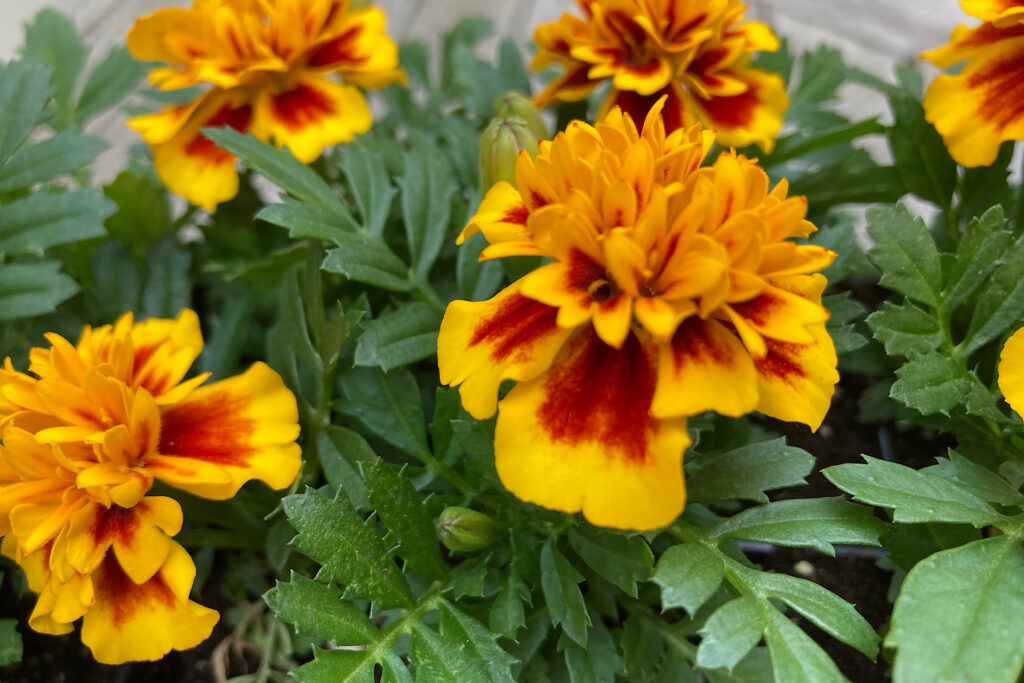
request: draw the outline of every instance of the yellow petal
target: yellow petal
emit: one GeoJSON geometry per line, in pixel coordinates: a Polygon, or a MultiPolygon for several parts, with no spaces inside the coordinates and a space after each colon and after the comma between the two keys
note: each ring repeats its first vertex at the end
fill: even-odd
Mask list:
{"type": "Polygon", "coordinates": [[[682,471],[682,453],[689,443],[683,419],[655,420],[648,412],[656,381],[656,351],[632,335],[619,351],[604,344],[590,328],[583,328],[570,340],[549,372],[531,381],[518,384],[500,403],[495,440],[496,466],[503,485],[524,501],[567,512],[581,512],[593,524],[617,528],[647,530],[667,525],[682,512],[685,499],[682,471]]]}
{"type": "Polygon", "coordinates": [[[463,407],[477,419],[485,419],[496,411],[498,389],[503,380],[527,381],[545,371],[571,331],[556,325],[558,309],[522,296],[520,279],[486,302],[453,301],[447,308],[438,337],[438,364],[441,383],[448,385],[460,385],[463,407]]]}
{"type": "Polygon", "coordinates": [[[263,363],[256,363],[243,374],[197,389],[183,402],[164,410],[158,450],[160,456],[186,458],[203,461],[222,468],[232,479],[229,484],[199,479],[189,482],[176,480],[175,485],[196,495],[216,499],[231,498],[244,483],[252,479],[262,480],[275,490],[285,488],[296,478],[301,465],[301,450],[294,441],[299,435],[297,402],[277,373],[263,363]]]}
{"type": "Polygon", "coordinates": [[[757,378],[751,356],[735,334],[713,319],[703,320],[692,316],[681,323],[669,343],[660,345],[657,388],[654,395],[651,409],[652,415],[661,418],[695,415],[710,410],[732,417],[739,417],[754,410],[758,402],[757,378]]]}
{"type": "Polygon", "coordinates": [[[829,408],[835,385],[840,378],[836,369],[837,359],[833,343],[823,323],[808,327],[813,339],[812,343],[804,345],[767,340],[767,352],[764,358],[755,360],[755,367],[758,377],[759,400],[757,410],[777,419],[807,424],[814,431],[820,426],[829,408]]]}
{"type": "Polygon", "coordinates": [[[95,575],[96,602],[83,617],[81,638],[99,663],[118,664],[128,661],[150,661],[159,659],[173,649],[182,650],[194,647],[209,637],[219,617],[218,613],[187,599],[195,574],[195,567],[187,552],[178,543],[172,543],[170,552],[159,572],[143,584],[136,585],[109,554],[95,575]]]}
{"type": "Polygon", "coordinates": [[[748,84],[748,91],[737,95],[706,98],[692,97],[688,100],[705,126],[716,129],[720,144],[741,147],[756,143],[766,151],[771,151],[775,138],[781,129],[783,115],[788,105],[784,84],[780,76],[755,69],[744,68],[731,70],[731,77],[748,84]]]}
{"type": "Polygon", "coordinates": [[[1001,353],[998,368],[998,385],[1010,407],[1019,415],[1024,414],[1024,328],[1016,331],[1006,342],[1001,353]]]}

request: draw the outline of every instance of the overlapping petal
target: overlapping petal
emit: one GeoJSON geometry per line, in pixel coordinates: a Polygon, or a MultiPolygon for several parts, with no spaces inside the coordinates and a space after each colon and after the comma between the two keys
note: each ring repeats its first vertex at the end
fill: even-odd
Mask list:
{"type": "Polygon", "coordinates": [[[297,403],[277,373],[259,362],[244,373],[201,388],[209,373],[185,379],[203,344],[197,315],[186,309],[176,318],[135,321],[129,312],[112,325],[85,328],[76,345],[55,334],[46,335],[51,346],[30,350],[30,373],[17,373],[8,358],[0,375],[3,415],[0,430],[0,533],[3,553],[24,566],[30,588],[39,594],[29,625],[44,633],[66,633],[79,618],[83,618],[83,641],[100,661],[108,663],[159,658],[170,650],[192,647],[207,637],[219,617],[216,612],[187,600],[196,571],[186,551],[172,540],[183,525],[181,506],[172,498],[147,495],[156,477],[198,495],[219,499],[231,497],[244,483],[257,478],[278,489],[288,487],[301,467],[297,403]]]}
{"type": "Polygon", "coordinates": [[[178,89],[197,85],[209,87],[196,101],[132,119],[130,123],[153,149],[157,173],[168,188],[209,211],[238,192],[238,177],[233,156],[217,147],[199,132],[204,127],[231,127],[280,146],[287,146],[303,162],[313,162],[327,146],[347,141],[370,128],[373,116],[359,88],[379,88],[405,79],[398,63],[398,49],[385,32],[386,15],[377,8],[352,9],[347,0],[240,2],[232,0],[196,0],[190,9],[164,9],[139,19],[127,37],[128,50],[139,59],[168,65],[151,70],[149,80],[163,89],[178,89]]]}
{"type": "Polygon", "coordinates": [[[537,157],[519,156],[515,187],[505,182],[494,187],[459,239],[481,231],[495,249],[521,243],[552,259],[485,303],[453,302],[446,313],[437,344],[442,383],[459,385],[464,407],[480,419],[498,410],[495,451],[498,473],[508,489],[525,500],[568,512],[580,511],[597,525],[647,530],[669,523],[683,508],[682,453],[687,444],[686,417],[709,410],[736,417],[754,411],[819,427],[838,379],[835,350],[824,328],[829,314],[820,302],[825,280],[818,274],[836,255],[826,249],[787,241],[813,233],[803,198],[789,196],[786,182],[773,186],[755,162],[735,153],[722,153],[711,167],[699,166],[712,141],[699,124],[667,133],[661,115],[665,97],[648,114],[641,130],[617,108],[594,127],[576,120],[550,142],[541,143],[537,157]],[[518,382],[499,402],[497,392],[505,379],[518,382]]]}
{"type": "Polygon", "coordinates": [[[756,22],[743,23],[744,6],[737,0],[694,3],[677,0],[588,0],[580,3],[584,18],[564,14],[558,21],[538,27],[533,37],[539,48],[532,65],[537,70],[557,63],[564,71],[534,100],[538,106],[547,106],[552,100],[575,101],[585,98],[602,81],[611,80],[611,89],[598,114],[599,120],[617,106],[639,122],[662,96],[668,98],[663,112],[668,131],[688,126],[696,120],[718,130],[719,138],[726,145],[744,146],[755,143],[770,151],[788,103],[781,78],[749,66],[751,51],[777,51],[780,42],[766,25],[756,22]]]}

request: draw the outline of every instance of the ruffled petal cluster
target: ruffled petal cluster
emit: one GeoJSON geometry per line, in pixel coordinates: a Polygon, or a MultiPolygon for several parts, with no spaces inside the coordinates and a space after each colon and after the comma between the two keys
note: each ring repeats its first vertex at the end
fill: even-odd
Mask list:
{"type": "Polygon", "coordinates": [[[150,81],[165,91],[200,85],[208,89],[193,102],[135,118],[129,122],[153,149],[157,174],[167,187],[208,211],[236,195],[239,183],[234,156],[216,146],[199,132],[204,127],[228,127],[250,132],[261,140],[288,147],[297,158],[309,164],[329,145],[345,142],[371,128],[372,115],[360,88],[380,88],[405,78],[398,64],[398,49],[385,32],[386,17],[379,8],[350,9],[348,0],[194,0],[192,8],[162,9],[137,21],[127,37],[128,50],[139,60],[168,64],[150,71],[150,81]]]}
{"type": "Polygon", "coordinates": [[[952,157],[966,167],[984,166],[995,162],[1002,141],[1024,140],[1024,0],[961,0],[961,7],[966,13],[984,22],[972,28],[962,24],[954,29],[949,43],[923,54],[923,58],[942,68],[951,67],[962,62],[967,62],[957,75],[942,74],[933,80],[924,98],[926,117],[941,135],[952,157]]]}
{"type": "Polygon", "coordinates": [[[454,301],[445,312],[437,345],[441,382],[459,386],[464,408],[479,420],[498,413],[495,442],[496,466],[504,485],[521,499],[566,512],[581,511],[595,525],[650,530],[671,522],[684,508],[682,453],[688,443],[686,417],[708,410],[735,417],[754,411],[817,428],[823,422],[837,378],[835,349],[824,325],[830,315],[820,302],[826,279],[818,273],[835,258],[828,249],[791,242],[816,230],[806,219],[806,199],[788,196],[785,180],[770,189],[768,175],[751,159],[725,152],[710,166],[700,166],[714,138],[698,124],[666,134],[659,102],[648,115],[642,132],[617,108],[595,126],[576,120],[552,141],[542,142],[536,160],[521,152],[516,166],[516,186],[499,182],[489,192],[459,240],[481,231],[489,243],[480,258],[538,254],[552,260],[484,302],[454,301]],[[499,388],[506,379],[517,383],[499,403],[499,388]]]}
{"type": "Polygon", "coordinates": [[[547,106],[552,100],[575,101],[587,97],[599,83],[610,80],[612,85],[597,118],[601,118],[616,105],[639,123],[658,99],[668,97],[662,114],[669,132],[697,121],[717,130],[719,140],[726,145],[741,147],[756,143],[769,152],[779,131],[788,102],[782,77],[750,66],[752,51],[777,51],[780,42],[764,23],[743,21],[745,6],[740,0],[576,0],[584,17],[564,14],[558,21],[538,27],[533,38],[539,47],[532,66],[539,70],[556,63],[564,71],[536,99],[537,106],[547,106]]]}
{"type": "Polygon", "coordinates": [[[85,328],[76,346],[57,334],[46,335],[51,347],[31,349],[29,373],[16,372],[8,358],[0,372],[0,533],[3,553],[24,567],[30,588],[40,595],[29,622],[36,631],[57,634],[72,631],[72,623],[82,618],[82,641],[102,663],[158,659],[173,649],[188,649],[208,638],[219,614],[188,599],[196,569],[187,552],[172,539],[183,527],[182,507],[172,498],[147,495],[156,479],[212,500],[230,498],[248,480],[259,479],[278,490],[291,484],[301,466],[297,404],[278,374],[260,362],[241,375],[203,386],[209,373],[185,379],[203,344],[196,313],[184,309],[176,320],[153,319],[135,323],[129,312],[111,326],[85,328]]]}

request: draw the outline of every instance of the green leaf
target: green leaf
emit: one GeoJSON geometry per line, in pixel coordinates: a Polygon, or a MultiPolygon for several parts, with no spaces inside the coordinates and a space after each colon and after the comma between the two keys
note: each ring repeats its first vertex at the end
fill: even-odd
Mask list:
{"type": "Polygon", "coordinates": [[[23,647],[21,635],[16,628],[18,623],[17,619],[0,619],[0,667],[4,667],[21,661],[23,654],[23,647]]]}
{"type": "Polygon", "coordinates": [[[256,214],[254,218],[288,229],[290,236],[294,239],[313,238],[337,244],[347,243],[355,239],[371,244],[377,244],[378,240],[362,237],[355,237],[349,234],[359,227],[346,209],[304,202],[285,197],[281,202],[265,206],[256,214]]]}
{"type": "MultiPolygon", "coordinates": [[[[720,669],[703,671],[709,683],[776,683],[772,668],[772,663],[767,647],[757,646],[730,672],[720,669]]],[[[657,683],[676,683],[673,679],[668,679],[657,683]]]]}
{"type": "Polygon", "coordinates": [[[374,369],[354,369],[342,375],[341,384],[347,398],[333,402],[335,409],[358,418],[378,436],[407,453],[430,453],[427,443],[425,421],[418,384],[408,368],[400,368],[387,373],[374,369]]]}
{"type": "Polygon", "coordinates": [[[885,531],[886,525],[875,517],[871,508],[852,504],[840,497],[828,498],[782,500],[746,509],[719,524],[711,530],[712,537],[719,539],[741,539],[795,547],[811,547],[831,556],[835,555],[833,543],[879,545],[879,535],[885,531]]]}
{"type": "Polygon", "coordinates": [[[801,55],[800,79],[790,99],[787,118],[800,114],[802,110],[816,109],[818,104],[835,99],[837,88],[845,81],[847,69],[839,50],[833,47],[823,45],[801,55]]]}
{"type": "MultiPolygon", "coordinates": [[[[86,292],[98,305],[98,314],[97,319],[114,320],[126,311],[134,311],[139,309],[139,297],[140,291],[138,270],[132,254],[117,241],[109,240],[97,248],[93,257],[92,270],[94,279],[93,286],[86,292]]],[[[203,351],[207,354],[208,345],[203,351]]]]}
{"type": "Polygon", "coordinates": [[[452,429],[456,439],[465,452],[474,468],[486,479],[495,484],[499,482],[494,462],[494,441],[493,426],[489,428],[486,424],[478,421],[456,420],[451,420],[452,429]]]}
{"type": "Polygon", "coordinates": [[[923,221],[918,217],[913,217],[903,205],[896,205],[891,207],[869,209],[868,214],[868,231],[877,245],[869,251],[869,258],[882,272],[880,283],[886,287],[934,308],[938,306],[942,277],[939,255],[934,241],[923,221]]]}
{"type": "Polygon", "coordinates": [[[803,136],[791,136],[785,143],[781,140],[775,151],[764,159],[764,165],[769,166],[805,156],[813,152],[839,144],[852,141],[866,135],[884,133],[886,129],[874,118],[852,123],[845,123],[828,129],[809,137],[803,136]]]}
{"type": "Polygon", "coordinates": [[[383,232],[396,190],[391,183],[384,162],[374,148],[372,137],[360,136],[355,140],[339,147],[340,166],[352,191],[364,228],[372,235],[380,236],[383,232]]]}
{"type": "Polygon", "coordinates": [[[372,505],[383,522],[398,543],[398,552],[408,567],[427,578],[442,580],[447,576],[447,568],[439,553],[439,543],[433,523],[420,495],[415,489],[409,479],[384,461],[378,459],[362,463],[361,470],[369,492],[372,505]]]}
{"type": "Polygon", "coordinates": [[[888,98],[896,123],[888,132],[889,144],[895,160],[895,165],[909,191],[939,206],[950,206],[956,188],[957,166],[947,151],[942,139],[931,124],[925,120],[925,113],[919,99],[905,93],[893,94],[888,98]]]}
{"type": "Polygon", "coordinates": [[[401,201],[405,227],[411,261],[415,263],[416,272],[422,277],[429,271],[439,252],[449,225],[451,214],[451,199],[457,188],[449,164],[439,149],[423,140],[418,139],[413,142],[412,149],[405,157],[405,173],[398,181],[402,190],[401,201]]]}
{"type": "Polygon", "coordinates": [[[376,683],[375,672],[376,661],[364,651],[326,650],[314,646],[314,660],[296,669],[292,673],[301,683],[376,683]]]}
{"type": "Polygon", "coordinates": [[[365,521],[356,513],[347,497],[340,493],[332,500],[311,490],[304,494],[287,496],[283,501],[285,512],[299,534],[293,542],[295,549],[324,566],[321,573],[325,578],[345,585],[345,596],[363,598],[380,604],[384,607],[410,607],[413,603],[412,595],[405,579],[388,554],[379,535],[373,527],[373,520],[365,521]]]}
{"type": "Polygon", "coordinates": [[[480,561],[466,561],[456,567],[452,570],[451,577],[445,590],[451,591],[453,599],[457,601],[466,596],[477,597],[482,597],[486,594],[485,583],[488,571],[487,563],[480,561]]]}
{"type": "Polygon", "coordinates": [[[929,352],[914,357],[895,371],[898,379],[891,387],[890,397],[926,415],[940,413],[948,416],[950,411],[963,402],[970,387],[969,382],[963,377],[961,368],[955,360],[938,352],[929,352]]]}
{"type": "Polygon", "coordinates": [[[11,320],[30,317],[55,311],[56,306],[76,294],[79,289],[77,284],[68,276],[60,272],[61,263],[53,261],[29,262],[31,263],[0,264],[0,320],[11,320]]]}
{"type": "Polygon", "coordinates": [[[117,211],[107,219],[105,225],[110,236],[130,248],[139,257],[146,252],[162,237],[172,231],[173,223],[170,208],[163,185],[152,175],[127,170],[122,172],[109,184],[104,186],[104,194],[117,204],[117,211]]]}
{"type": "Polygon", "coordinates": [[[765,638],[771,658],[775,680],[790,683],[837,683],[845,680],[834,663],[822,649],[802,630],[796,626],[783,614],[776,610],[769,610],[767,615],[768,623],[765,629],[765,638]]]}
{"type": "Polygon", "coordinates": [[[218,146],[236,155],[251,169],[258,172],[296,198],[337,210],[341,205],[340,199],[320,176],[309,166],[299,161],[286,149],[279,149],[257,139],[250,134],[243,134],[229,127],[205,128],[200,132],[218,146]]]}
{"type": "Polygon", "coordinates": [[[822,303],[829,311],[831,315],[827,323],[828,334],[832,337],[836,349],[836,353],[840,355],[849,353],[866,345],[868,341],[861,333],[857,331],[855,323],[863,318],[866,312],[864,306],[850,297],[850,292],[845,291],[838,294],[829,295],[822,297],[822,303]]]}
{"type": "Polygon", "coordinates": [[[80,71],[86,60],[87,50],[77,34],[73,23],[65,16],[51,9],[44,9],[35,16],[34,20],[25,26],[25,41],[23,53],[26,57],[34,58],[54,68],[52,79],[56,109],[55,126],[61,129],[71,125],[73,118],[72,105],[73,91],[80,71]]]}
{"type": "Polygon", "coordinates": [[[817,626],[834,637],[850,645],[873,660],[878,652],[879,637],[871,626],[849,603],[818,584],[786,574],[765,572],[739,567],[736,571],[741,574],[746,582],[756,586],[765,597],[780,599],[817,626]]]}
{"type": "Polygon", "coordinates": [[[587,627],[592,623],[578,584],[585,579],[571,564],[557,548],[554,539],[549,539],[543,547],[540,556],[541,586],[552,624],[561,626],[565,634],[584,648],[587,644],[587,627]]]}
{"type": "Polygon", "coordinates": [[[969,356],[986,344],[1001,335],[1012,325],[1017,325],[1024,314],[1024,235],[1007,250],[1002,262],[994,271],[977,298],[964,343],[964,356],[969,356]]]}
{"type": "Polygon", "coordinates": [[[452,683],[456,681],[483,681],[490,680],[485,662],[475,655],[468,643],[450,635],[441,635],[419,621],[412,626],[411,659],[415,666],[415,680],[419,683],[452,683]]]}
{"type": "Polygon", "coordinates": [[[492,631],[510,639],[515,639],[519,630],[525,623],[525,611],[523,605],[524,599],[530,599],[530,590],[518,575],[514,568],[510,568],[507,578],[493,601],[489,614],[489,625],[492,631]]]}
{"type": "Polygon", "coordinates": [[[823,211],[839,204],[858,203],[893,202],[906,193],[902,181],[895,168],[878,166],[873,163],[853,164],[845,162],[818,170],[792,182],[790,196],[804,195],[815,211],[823,211]]]}
{"type": "Polygon", "coordinates": [[[178,246],[173,235],[168,235],[152,249],[147,260],[148,279],[142,293],[142,306],[144,314],[149,317],[174,318],[181,309],[190,307],[191,287],[188,276],[191,263],[191,255],[189,251],[178,246]]]}
{"type": "Polygon", "coordinates": [[[665,652],[665,642],[662,636],[660,620],[639,612],[635,612],[628,615],[623,626],[620,642],[626,674],[636,676],[649,676],[659,672],[659,667],[664,668],[665,652]]]}
{"type": "Polygon", "coordinates": [[[902,305],[897,305],[885,300],[882,309],[871,314],[866,320],[876,339],[883,343],[886,351],[889,355],[909,357],[930,352],[938,348],[944,339],[938,323],[932,315],[909,301],[902,305]]]}
{"type": "Polygon", "coordinates": [[[295,632],[321,640],[330,640],[336,645],[348,646],[362,645],[372,641],[379,632],[367,615],[353,603],[344,599],[341,589],[333,585],[319,582],[292,571],[289,582],[276,581],[276,586],[264,594],[264,599],[278,617],[294,627],[295,632]]]}
{"type": "Polygon", "coordinates": [[[464,644],[470,656],[485,663],[487,676],[475,680],[512,683],[514,681],[510,666],[517,661],[497,644],[496,637],[482,624],[457,608],[445,599],[439,602],[440,622],[440,631],[443,637],[450,638],[454,643],[464,644]]]}
{"type": "Polygon", "coordinates": [[[696,666],[707,669],[723,668],[731,671],[760,641],[765,628],[764,615],[755,597],[751,595],[743,595],[725,604],[713,612],[699,631],[702,637],[696,656],[696,666]]]}
{"type": "Polygon", "coordinates": [[[1021,627],[1021,616],[1024,612],[1024,552],[1017,537],[1005,536],[981,540],[956,548],[939,552],[920,562],[907,575],[894,608],[891,626],[886,638],[886,646],[895,647],[894,680],[903,683],[914,681],[958,681],[973,680],[994,683],[1017,681],[1024,661],[1024,631],[1021,627]]]}
{"type": "Polygon", "coordinates": [[[64,131],[52,137],[33,145],[22,146],[0,169],[0,194],[23,188],[52,179],[59,175],[72,173],[91,161],[107,146],[105,141],[100,138],[81,134],[74,131],[64,131]]]}
{"type": "Polygon", "coordinates": [[[1024,497],[1019,490],[1000,476],[960,455],[956,451],[950,450],[948,458],[939,458],[938,464],[923,469],[922,472],[935,475],[956,483],[964,490],[985,501],[1010,506],[1024,503],[1024,497]]]}
{"type": "Polygon", "coordinates": [[[370,510],[369,492],[359,472],[360,464],[374,462],[379,458],[362,435],[350,429],[328,424],[318,435],[318,450],[325,477],[330,485],[337,491],[343,491],[348,497],[356,510],[370,510]]]}
{"type": "Polygon", "coordinates": [[[764,502],[769,501],[764,491],[802,484],[814,465],[814,457],[802,449],[786,445],[785,438],[779,438],[749,445],[714,457],[694,473],[687,473],[687,485],[688,501],[692,503],[736,499],[764,502]]]}
{"type": "Polygon", "coordinates": [[[442,314],[434,307],[425,303],[413,302],[363,324],[363,332],[356,347],[354,364],[358,366],[382,368],[385,372],[432,356],[436,353],[437,338],[442,314]]]}
{"type": "Polygon", "coordinates": [[[148,65],[133,58],[123,46],[116,46],[110,50],[103,60],[88,76],[74,112],[75,125],[81,126],[94,116],[111,108],[131,92],[146,73],[148,65]]]}
{"type": "Polygon", "coordinates": [[[530,79],[518,44],[513,38],[506,38],[501,43],[499,51],[500,70],[504,78],[504,84],[505,88],[518,91],[528,95],[531,91],[530,79]]]}
{"type": "Polygon", "coordinates": [[[935,552],[963,545],[981,538],[980,530],[968,524],[927,523],[929,524],[894,524],[881,540],[888,553],[888,557],[899,567],[908,571],[919,562],[935,552]]]}
{"type": "Polygon", "coordinates": [[[409,270],[405,263],[388,248],[382,241],[363,235],[336,235],[334,241],[342,246],[328,251],[322,266],[323,270],[340,274],[351,280],[368,284],[395,292],[406,292],[412,290],[412,284],[409,278],[409,270]]]}
{"type": "Polygon", "coordinates": [[[723,565],[719,557],[709,549],[696,543],[689,543],[671,546],[659,558],[651,580],[661,587],[662,611],[678,607],[684,608],[691,616],[719,589],[723,576],[723,565]]]}
{"type": "Polygon", "coordinates": [[[116,206],[90,189],[57,194],[38,193],[27,196],[0,207],[0,252],[15,253],[28,251],[38,253],[53,246],[104,236],[103,220],[114,212],[116,206]]]}
{"type": "Polygon", "coordinates": [[[28,136],[43,114],[43,108],[51,93],[50,82],[53,70],[34,60],[27,59],[6,64],[0,68],[0,164],[4,163],[28,136]]]}
{"type": "Polygon", "coordinates": [[[945,303],[947,310],[952,310],[967,299],[984,281],[999,264],[1002,257],[1011,243],[1012,235],[1005,229],[1006,222],[1002,207],[997,204],[980,217],[971,220],[958,245],[953,265],[947,276],[945,303]]]}
{"type": "Polygon", "coordinates": [[[592,617],[593,626],[589,631],[588,646],[582,646],[564,637],[559,640],[564,652],[564,659],[570,683],[614,683],[618,674],[622,673],[623,663],[618,654],[615,642],[608,630],[601,621],[597,614],[592,617]]]}
{"type": "Polygon", "coordinates": [[[650,579],[653,563],[653,555],[646,541],[639,535],[628,537],[621,534],[603,530],[587,525],[581,525],[570,530],[569,537],[570,545],[589,567],[632,597],[637,597],[636,582],[650,579]]]}
{"type": "Polygon", "coordinates": [[[904,523],[939,522],[968,523],[978,527],[989,525],[1004,518],[982,500],[951,481],[927,472],[917,471],[903,465],[863,456],[867,464],[844,464],[827,468],[821,471],[833,484],[863,503],[894,509],[894,521],[904,523]]]}

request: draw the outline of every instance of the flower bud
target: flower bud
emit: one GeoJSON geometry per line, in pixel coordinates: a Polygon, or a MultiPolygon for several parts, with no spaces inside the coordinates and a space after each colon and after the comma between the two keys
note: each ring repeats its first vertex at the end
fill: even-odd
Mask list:
{"type": "Polygon", "coordinates": [[[547,140],[551,137],[547,126],[540,112],[528,97],[517,91],[509,91],[495,100],[494,106],[495,116],[499,118],[520,118],[526,123],[537,140],[547,140]]]}
{"type": "Polygon", "coordinates": [[[479,161],[479,178],[482,191],[486,193],[496,182],[505,181],[515,185],[515,164],[520,151],[525,149],[532,157],[538,153],[538,140],[522,118],[494,118],[484,132],[481,138],[479,161]]]}
{"type": "Polygon", "coordinates": [[[493,543],[497,526],[492,518],[482,513],[464,507],[448,507],[441,514],[437,524],[437,528],[442,543],[451,550],[466,552],[479,550],[487,547],[493,543]]]}

